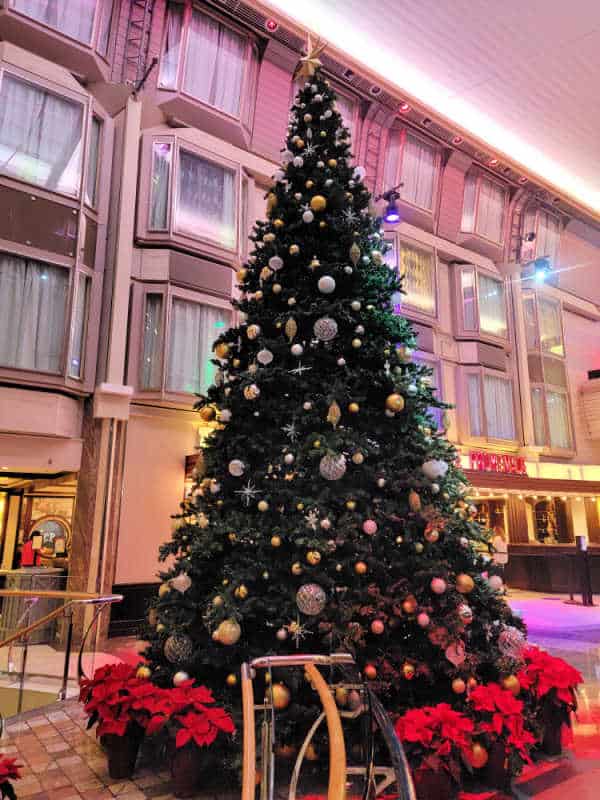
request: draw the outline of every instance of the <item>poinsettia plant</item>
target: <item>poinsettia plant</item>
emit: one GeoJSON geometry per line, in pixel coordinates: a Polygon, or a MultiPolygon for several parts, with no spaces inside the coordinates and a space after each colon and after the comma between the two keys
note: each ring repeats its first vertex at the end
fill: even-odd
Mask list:
{"type": "Polygon", "coordinates": [[[17,763],[17,758],[0,757],[0,797],[4,800],[5,797],[9,800],[16,800],[16,795],[13,787],[11,781],[21,779],[20,770],[23,766],[17,763]]]}
{"type": "Polygon", "coordinates": [[[143,716],[133,711],[134,690],[150,685],[147,680],[137,677],[135,668],[125,663],[115,663],[98,668],[91,679],[82,679],[80,685],[80,701],[84,703],[84,708],[89,717],[88,729],[97,723],[97,736],[101,737],[110,734],[124,736],[131,723],[135,722],[143,726],[143,716]]]}
{"type": "Polygon", "coordinates": [[[584,681],[581,673],[561,658],[553,656],[536,646],[531,646],[524,651],[522,655],[524,666],[517,675],[521,688],[532,693],[539,701],[546,697],[553,701],[564,704],[570,709],[575,710],[577,705],[575,690],[584,681]]]}
{"type": "Polygon", "coordinates": [[[471,716],[475,723],[475,733],[488,748],[496,742],[502,743],[509,758],[511,774],[519,774],[524,763],[530,763],[529,750],[536,744],[536,737],[527,729],[524,713],[524,703],[515,697],[512,692],[495,683],[490,683],[475,687],[469,694],[468,703],[471,716]]]}
{"type": "Polygon", "coordinates": [[[461,765],[468,757],[470,750],[474,724],[465,714],[453,710],[449,704],[441,703],[437,705],[412,709],[397,719],[395,726],[396,733],[405,747],[409,761],[413,770],[429,769],[434,772],[445,770],[450,773],[453,779],[458,782],[460,777],[461,765]]]}

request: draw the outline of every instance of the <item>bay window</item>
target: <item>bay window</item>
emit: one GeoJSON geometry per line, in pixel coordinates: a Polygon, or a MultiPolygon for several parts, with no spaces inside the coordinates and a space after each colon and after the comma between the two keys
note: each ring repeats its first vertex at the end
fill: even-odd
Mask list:
{"type": "Polygon", "coordinates": [[[12,7],[18,12],[84,45],[91,46],[95,40],[95,47],[101,55],[106,55],[112,14],[112,0],[105,0],[101,2],[97,0],[12,0],[12,7]]]}
{"type": "Polygon", "coordinates": [[[538,206],[530,205],[524,213],[522,234],[525,238],[530,234],[534,234],[533,242],[524,242],[521,256],[523,261],[538,258],[548,257],[554,267],[557,258],[560,239],[560,220],[552,213],[538,206]]]}
{"type": "Polygon", "coordinates": [[[403,292],[399,304],[402,308],[406,307],[431,317],[435,317],[437,308],[436,297],[435,260],[434,252],[403,241],[400,245],[399,254],[399,270],[402,281],[403,292]]]}
{"type": "Polygon", "coordinates": [[[256,57],[255,50],[248,36],[223,24],[215,18],[195,8],[190,4],[170,2],[168,6],[162,56],[158,82],[159,88],[181,91],[187,95],[236,119],[243,118],[244,97],[251,89],[256,69],[256,57]]]}
{"type": "Polygon", "coordinates": [[[0,366],[50,373],[60,373],[62,369],[69,293],[69,270],[64,268],[0,252],[0,366]]]}
{"type": "Polygon", "coordinates": [[[0,173],[49,190],[73,196],[79,196],[81,180],[84,108],[82,104],[49,91],[42,87],[24,80],[4,70],[0,76],[0,173]]]}
{"type": "Polygon", "coordinates": [[[470,266],[460,266],[459,271],[459,281],[461,328],[460,333],[465,336],[470,333],[481,334],[497,338],[506,339],[508,335],[508,329],[505,290],[503,281],[489,275],[470,266]]]}
{"type": "Polygon", "coordinates": [[[496,244],[502,244],[507,196],[505,188],[494,180],[476,171],[470,171],[465,178],[463,209],[461,227],[462,232],[475,234],[496,244]]]}
{"type": "Polygon", "coordinates": [[[87,320],[91,289],[91,277],[83,272],[79,272],[78,277],[74,307],[73,322],[73,332],[71,346],[71,351],[69,365],[69,376],[80,380],[83,376],[84,356],[87,328],[87,320]]]}
{"type": "Polygon", "coordinates": [[[147,390],[160,389],[162,384],[163,320],[163,295],[159,293],[149,293],[145,297],[145,302],[143,322],[142,353],[141,373],[140,378],[141,388],[147,390]]]}
{"type": "Polygon", "coordinates": [[[516,432],[514,414],[513,385],[510,379],[496,375],[487,371],[467,372],[467,398],[470,437],[509,441],[516,441],[516,432]]]}
{"type": "Polygon", "coordinates": [[[439,158],[437,147],[405,129],[392,129],[389,136],[384,165],[384,188],[387,189],[402,184],[399,189],[400,199],[419,209],[429,212],[433,212],[439,158]]]}

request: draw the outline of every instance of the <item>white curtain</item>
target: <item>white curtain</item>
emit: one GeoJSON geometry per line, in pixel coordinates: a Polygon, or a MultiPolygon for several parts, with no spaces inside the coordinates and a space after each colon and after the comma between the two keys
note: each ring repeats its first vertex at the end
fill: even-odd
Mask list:
{"type": "Polygon", "coordinates": [[[0,172],[45,188],[75,195],[79,193],[81,177],[81,157],[83,110],[81,105],[53,94],[4,72],[0,86],[0,172]]]}
{"type": "Polygon", "coordinates": [[[168,226],[168,217],[169,191],[172,145],[165,142],[155,142],[153,146],[153,153],[150,206],[149,225],[150,230],[165,230],[168,226]]]}
{"type": "Polygon", "coordinates": [[[400,256],[401,266],[401,275],[403,276],[402,287],[405,293],[402,297],[402,303],[411,307],[429,314],[435,314],[436,304],[434,278],[434,263],[432,253],[402,244],[400,256]]]}
{"type": "Polygon", "coordinates": [[[69,270],[0,253],[0,365],[53,373],[60,372],[65,330],[69,280],[69,270]]]}
{"type": "Polygon", "coordinates": [[[350,98],[342,94],[337,94],[336,99],[336,107],[342,118],[343,123],[349,130],[352,137],[354,134],[354,124],[356,108],[356,102],[350,98]]]}
{"type": "MultiPolygon", "coordinates": [[[[93,31],[94,16],[97,0],[14,0],[15,9],[37,21],[42,23],[76,40],[90,45],[93,31]]],[[[107,5],[108,0],[104,0],[107,5]]]]}
{"type": "Polygon", "coordinates": [[[535,300],[533,296],[527,296],[523,298],[523,308],[525,325],[526,341],[528,350],[536,350],[538,347],[538,331],[535,304],[535,300]]]}
{"type": "Polygon", "coordinates": [[[461,290],[463,309],[463,325],[465,329],[469,331],[476,330],[477,325],[476,314],[475,285],[475,273],[474,269],[470,268],[461,270],[461,290]]]}
{"type": "Polygon", "coordinates": [[[435,181],[436,161],[436,153],[433,147],[407,133],[405,140],[402,158],[401,182],[404,184],[400,190],[401,197],[408,202],[424,210],[431,210],[433,206],[433,194],[435,181]]]}
{"type": "Polygon", "coordinates": [[[512,386],[510,381],[490,375],[484,375],[484,404],[487,426],[487,437],[508,440],[515,440],[515,434],[512,386]]]}
{"type": "Polygon", "coordinates": [[[477,205],[476,233],[493,242],[498,243],[502,241],[504,214],[506,195],[504,189],[493,181],[481,178],[479,184],[479,195],[477,205]]]}
{"type": "Polygon", "coordinates": [[[507,337],[507,322],[504,289],[503,283],[479,272],[478,277],[478,295],[480,331],[501,337],[507,337]]]}
{"type": "Polygon", "coordinates": [[[479,375],[471,373],[467,375],[467,388],[470,428],[470,432],[471,436],[483,436],[483,428],[481,410],[480,381],[479,375]]]}
{"type": "Polygon", "coordinates": [[[477,188],[477,177],[472,173],[468,173],[465,178],[463,201],[463,206],[461,226],[461,230],[465,232],[473,232],[474,228],[475,220],[476,192],[477,188]]]}
{"type": "Polygon", "coordinates": [[[242,86],[246,65],[246,40],[238,34],[198,11],[193,11],[188,36],[186,51],[186,62],[183,88],[189,94],[235,117],[239,117],[242,86]]]}
{"type": "Polygon", "coordinates": [[[85,345],[85,334],[90,282],[90,277],[80,273],[78,281],[73,323],[73,337],[70,360],[69,375],[76,378],[82,377],[83,360],[85,345]]]}
{"type": "Polygon", "coordinates": [[[545,422],[546,418],[544,390],[542,388],[534,387],[531,392],[533,421],[534,429],[534,438],[536,446],[544,446],[547,444],[546,437],[545,422]]]}
{"type": "Polygon", "coordinates": [[[141,389],[160,389],[162,385],[162,361],[163,339],[163,294],[149,293],[145,300],[141,374],[141,389]]]}
{"type": "Polygon", "coordinates": [[[541,257],[548,256],[555,267],[560,235],[560,226],[559,222],[555,217],[548,213],[540,210],[538,213],[538,225],[536,243],[536,253],[537,257],[541,257]]]}
{"type": "Polygon", "coordinates": [[[538,296],[538,309],[540,342],[542,351],[561,357],[565,356],[562,334],[561,313],[560,304],[551,300],[538,296]]]}
{"type": "Polygon", "coordinates": [[[223,328],[229,325],[230,313],[217,308],[174,298],[171,311],[170,334],[167,376],[167,389],[174,392],[197,393],[205,392],[213,381],[215,368],[211,361],[213,343],[223,328]]]}
{"type": "Polygon", "coordinates": [[[179,150],[179,170],[176,224],[178,231],[197,237],[208,239],[230,249],[234,249],[236,242],[235,172],[201,158],[183,150],[179,150]]]}
{"type": "Polygon", "coordinates": [[[181,48],[184,6],[178,3],[169,3],[166,26],[165,41],[161,61],[159,79],[159,85],[164,88],[175,89],[177,85],[177,77],[181,48]]]}
{"type": "Polygon", "coordinates": [[[384,192],[395,186],[399,183],[399,171],[402,135],[401,130],[391,129],[389,134],[385,157],[384,172],[384,192]]]}
{"type": "Polygon", "coordinates": [[[100,148],[100,144],[101,122],[97,117],[93,117],[91,126],[89,147],[87,163],[86,190],[86,202],[92,207],[96,207],[96,197],[98,173],[98,164],[100,148]]]}
{"type": "Polygon", "coordinates": [[[569,407],[566,394],[552,391],[546,391],[546,400],[548,419],[548,428],[550,435],[550,443],[552,447],[568,449],[572,447],[572,442],[570,430],[569,407]]]}

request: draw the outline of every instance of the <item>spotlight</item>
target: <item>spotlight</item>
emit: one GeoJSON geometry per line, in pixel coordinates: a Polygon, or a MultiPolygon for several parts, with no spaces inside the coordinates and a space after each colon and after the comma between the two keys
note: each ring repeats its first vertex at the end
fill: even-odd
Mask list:
{"type": "Polygon", "coordinates": [[[384,217],[385,222],[390,223],[395,223],[399,222],[400,218],[399,211],[395,199],[391,199],[388,203],[384,217]]]}
{"type": "Polygon", "coordinates": [[[384,214],[383,219],[386,223],[397,224],[400,220],[400,213],[397,205],[397,201],[400,197],[398,190],[404,185],[401,183],[396,186],[384,192],[376,198],[376,201],[385,200],[387,205],[384,214]]]}
{"type": "Polygon", "coordinates": [[[279,24],[276,20],[272,18],[268,18],[265,23],[265,27],[268,31],[272,33],[278,30],[279,24]]]}
{"type": "Polygon", "coordinates": [[[547,257],[542,257],[534,260],[534,278],[537,283],[544,283],[545,279],[551,274],[551,268],[550,259],[547,257]]]}

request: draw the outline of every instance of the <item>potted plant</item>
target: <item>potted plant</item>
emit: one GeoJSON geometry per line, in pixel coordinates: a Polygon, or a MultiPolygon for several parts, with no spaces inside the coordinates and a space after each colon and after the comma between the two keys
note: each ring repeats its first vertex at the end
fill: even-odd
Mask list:
{"type": "Polygon", "coordinates": [[[205,686],[194,686],[194,680],[187,680],[176,688],[159,690],[143,702],[145,712],[149,714],[146,730],[150,735],[166,727],[169,734],[168,752],[173,783],[173,793],[178,797],[189,797],[196,793],[200,785],[203,768],[201,749],[213,743],[220,733],[232,734],[235,728],[232,718],[223,708],[217,705],[211,692],[205,686]]]}
{"type": "Polygon", "coordinates": [[[517,675],[521,688],[529,694],[533,705],[537,710],[536,717],[541,729],[541,749],[545,754],[554,756],[562,754],[562,737],[564,728],[570,728],[571,721],[570,714],[577,709],[576,687],[584,681],[581,673],[561,658],[556,657],[533,645],[523,652],[524,666],[517,675]]]}
{"type": "MultiPolygon", "coordinates": [[[[475,724],[474,737],[488,757],[478,771],[483,783],[491,788],[508,789],[512,775],[519,774],[525,763],[530,763],[529,750],[535,743],[535,736],[525,728],[524,703],[515,697],[513,693],[496,683],[477,686],[470,692],[468,700],[470,714],[475,724]]],[[[471,767],[476,766],[471,759],[471,767]]]]}
{"type": "Polygon", "coordinates": [[[8,800],[16,800],[16,795],[13,787],[11,781],[21,779],[20,769],[22,765],[17,764],[17,758],[1,757],[0,760],[0,799],[8,798],[8,800]]]}
{"type": "Polygon", "coordinates": [[[421,800],[451,800],[457,797],[462,763],[470,754],[473,722],[463,714],[453,710],[447,703],[441,703],[435,706],[418,708],[408,711],[396,721],[395,730],[406,749],[407,757],[411,766],[417,797],[421,800]]]}
{"type": "Polygon", "coordinates": [[[109,774],[112,779],[119,780],[132,777],[138,753],[144,734],[144,729],[150,715],[144,711],[141,698],[153,695],[157,690],[147,679],[137,677],[135,667],[122,663],[103,666],[96,670],[92,679],[83,679],[80,688],[80,698],[89,717],[88,729],[97,724],[97,734],[107,753],[109,774]]]}

